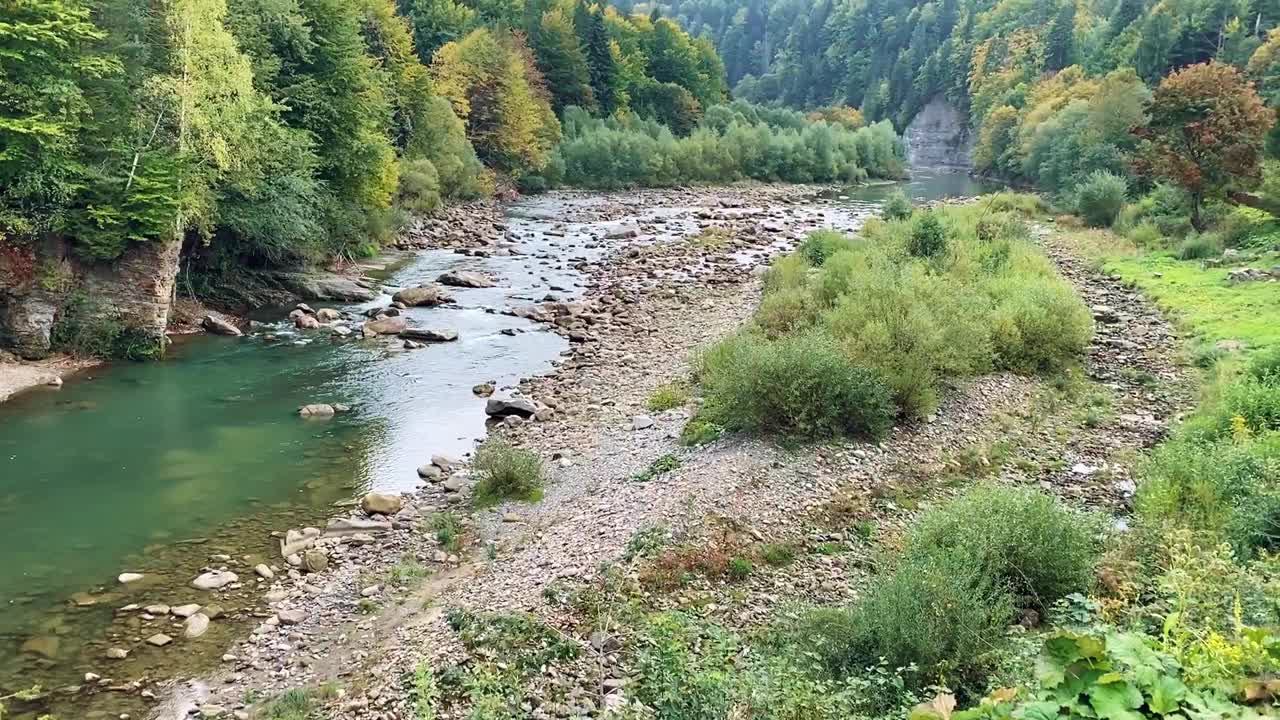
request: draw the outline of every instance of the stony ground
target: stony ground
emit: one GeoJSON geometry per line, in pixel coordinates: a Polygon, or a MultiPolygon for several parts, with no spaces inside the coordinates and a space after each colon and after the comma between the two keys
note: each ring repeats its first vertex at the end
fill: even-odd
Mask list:
{"type": "MultiPolygon", "coordinates": [[[[614,703],[624,682],[616,645],[584,632],[574,614],[556,600],[556,589],[599,583],[602,566],[620,561],[636,534],[656,526],[674,537],[705,538],[731,527],[739,542],[809,548],[833,542],[854,550],[837,556],[805,551],[786,568],[759,572],[733,587],[710,582],[649,599],[655,606],[698,604],[704,611],[732,626],[753,626],[789,601],[840,602],[854,596],[865,571],[869,536],[890,540],[916,511],[979,476],[1040,485],[1077,503],[1121,511],[1134,489],[1128,473],[1138,450],[1152,445],[1191,400],[1191,377],[1176,361],[1175,337],[1169,325],[1146,302],[1068,255],[1048,229],[1037,230],[1047,249],[1095,312],[1097,335],[1078,376],[1053,383],[1010,375],[987,376],[952,389],[931,421],[899,428],[881,444],[846,443],[791,449],[756,440],[727,438],[698,449],[682,448],[676,439],[694,406],[652,414],[645,403],[656,386],[688,378],[692,353],[746,321],[761,291],[757,266],[811,226],[857,222],[805,204],[788,209],[781,195],[730,196],[703,211],[636,227],[636,239],[587,271],[593,283],[576,303],[552,303],[531,314],[572,338],[574,350],[555,374],[523,383],[518,393],[539,403],[538,421],[507,423],[495,431],[547,458],[550,480],[542,501],[468,513],[463,551],[441,549],[429,527],[432,514],[466,497],[466,472],[453,473],[454,493],[430,489],[413,499],[375,543],[329,540],[333,568],[282,582],[254,635],[227,655],[225,673],[181,685],[157,715],[177,719],[190,712],[247,716],[257,698],[332,681],[341,689],[326,704],[330,717],[386,720],[413,717],[407,679],[424,659],[436,668],[467,660],[467,652],[445,619],[447,609],[532,612],[593,653],[572,668],[551,671],[531,690],[530,713],[539,717],[592,716],[614,703]],[[644,482],[635,478],[668,453],[680,460],[679,467],[644,482]],[[666,223],[683,223],[685,239],[652,240],[666,223]]],[[[607,199],[581,214],[598,221],[689,199],[663,195],[607,199]]],[[[410,244],[457,244],[465,252],[500,241],[477,224],[475,244],[433,238],[431,229],[410,244]]]]}
{"type": "Polygon", "coordinates": [[[0,402],[4,402],[19,393],[41,387],[61,387],[63,377],[96,364],[92,361],[84,361],[61,356],[39,361],[25,361],[0,351],[0,402]]]}

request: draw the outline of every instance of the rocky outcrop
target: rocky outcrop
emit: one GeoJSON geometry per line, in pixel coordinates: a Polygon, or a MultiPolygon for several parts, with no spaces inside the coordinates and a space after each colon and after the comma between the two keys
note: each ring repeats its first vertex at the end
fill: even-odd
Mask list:
{"type": "Polygon", "coordinates": [[[0,344],[12,348],[24,358],[35,359],[49,355],[55,325],[64,323],[115,325],[132,334],[136,344],[144,345],[153,341],[157,350],[162,349],[168,320],[181,247],[180,243],[148,242],[131,242],[119,259],[105,263],[86,262],[75,255],[67,241],[49,239],[32,246],[0,246],[0,344]]]}
{"type": "Polygon", "coordinates": [[[907,127],[903,135],[908,165],[911,169],[967,171],[971,169],[972,163],[971,157],[973,140],[966,115],[942,97],[936,97],[923,107],[907,127]]]}

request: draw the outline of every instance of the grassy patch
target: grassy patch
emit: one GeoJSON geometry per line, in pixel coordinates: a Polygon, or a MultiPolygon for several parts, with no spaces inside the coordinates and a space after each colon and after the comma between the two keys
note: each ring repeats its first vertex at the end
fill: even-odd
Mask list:
{"type": "Polygon", "coordinates": [[[760,548],[759,555],[764,562],[773,567],[783,567],[789,565],[794,561],[796,554],[795,546],[785,543],[767,543],[760,548]]]}
{"type": "MultiPolygon", "coordinates": [[[[1193,336],[1211,345],[1221,340],[1237,340],[1254,349],[1280,346],[1280,322],[1276,321],[1276,308],[1280,307],[1280,283],[1258,282],[1232,283],[1227,281],[1227,268],[1201,268],[1200,262],[1179,260],[1164,253],[1137,257],[1115,257],[1104,262],[1105,269],[1140,289],[1176,318],[1181,326],[1193,336]]],[[[1279,260],[1273,256],[1253,263],[1257,267],[1269,267],[1279,260]]]]}
{"type": "Polygon", "coordinates": [[[689,447],[703,445],[714,441],[723,435],[725,431],[723,426],[696,415],[688,421],[682,429],[679,440],[680,444],[689,447]]]}
{"type": "Polygon", "coordinates": [[[543,470],[541,460],[531,451],[514,447],[502,439],[491,438],[483,443],[477,451],[471,465],[477,479],[474,492],[473,503],[479,507],[487,507],[506,500],[534,501],[540,497],[543,480],[543,470]]]}
{"type": "Polygon", "coordinates": [[[452,552],[458,552],[462,547],[463,525],[460,517],[452,512],[439,512],[433,514],[430,519],[430,527],[439,545],[443,548],[452,552]]]}
{"type": "Polygon", "coordinates": [[[411,554],[404,554],[399,561],[388,569],[386,581],[389,586],[406,586],[414,583],[430,575],[430,571],[425,567],[411,554]]]}
{"type": "Polygon", "coordinates": [[[689,399],[689,389],[685,384],[676,382],[659,385],[648,398],[647,405],[650,411],[660,412],[685,405],[689,399]]]}
{"type": "Polygon", "coordinates": [[[661,456],[656,459],[644,470],[636,474],[633,479],[638,482],[648,482],[677,469],[682,465],[681,459],[672,454],[668,453],[661,456]]]}

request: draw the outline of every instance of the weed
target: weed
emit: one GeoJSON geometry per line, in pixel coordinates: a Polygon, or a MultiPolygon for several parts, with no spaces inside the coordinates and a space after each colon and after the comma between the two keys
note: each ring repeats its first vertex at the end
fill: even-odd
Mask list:
{"type": "Polygon", "coordinates": [[[430,526],[439,545],[449,551],[456,552],[460,550],[462,546],[463,525],[460,517],[455,513],[446,511],[433,514],[430,519],[430,526]]]}
{"type": "Polygon", "coordinates": [[[769,565],[773,567],[783,567],[789,565],[794,561],[796,553],[794,546],[786,543],[767,543],[760,548],[760,557],[769,565]]]}
{"type": "Polygon", "coordinates": [[[666,545],[670,537],[670,531],[668,527],[660,524],[641,528],[631,537],[626,546],[623,557],[624,561],[651,556],[666,545]]]}
{"type": "Polygon", "coordinates": [[[634,476],[634,480],[641,482],[648,482],[677,469],[682,465],[681,460],[673,454],[668,453],[661,456],[653,461],[645,470],[638,473],[634,476]]]}
{"type": "Polygon", "coordinates": [[[379,606],[377,602],[371,598],[367,598],[361,597],[357,603],[357,609],[360,614],[367,615],[377,613],[379,606]]]}
{"type": "Polygon", "coordinates": [[[726,431],[721,425],[696,416],[688,421],[682,429],[679,440],[682,445],[689,447],[707,444],[716,440],[726,431]]]}
{"type": "Polygon", "coordinates": [[[475,486],[473,502],[480,507],[486,507],[508,499],[531,501],[537,498],[541,490],[543,479],[542,462],[534,452],[514,447],[502,439],[492,438],[483,443],[477,451],[471,465],[478,479],[475,486]]]}
{"type": "Polygon", "coordinates": [[[397,563],[390,567],[387,572],[387,585],[399,587],[409,585],[428,576],[430,572],[411,554],[404,554],[397,563]]]}
{"type": "Polygon", "coordinates": [[[689,390],[685,384],[676,382],[659,385],[648,398],[647,407],[654,412],[660,412],[685,405],[689,399],[689,390]]]}
{"type": "Polygon", "coordinates": [[[749,558],[743,557],[734,557],[729,560],[726,571],[728,576],[731,580],[743,580],[750,576],[754,571],[754,564],[749,558]]]}

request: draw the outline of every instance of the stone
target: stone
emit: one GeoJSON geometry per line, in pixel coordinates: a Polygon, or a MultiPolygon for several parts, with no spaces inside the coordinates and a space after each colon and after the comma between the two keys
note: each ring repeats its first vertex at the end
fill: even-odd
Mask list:
{"type": "Polygon", "coordinates": [[[456,341],[459,337],[457,331],[450,329],[406,328],[398,333],[398,336],[409,341],[415,341],[431,343],[456,341]]]}
{"type": "Polygon", "coordinates": [[[235,573],[228,571],[210,571],[199,576],[192,581],[191,585],[197,589],[204,590],[216,590],[238,581],[238,577],[235,573]]]}
{"type": "Polygon", "coordinates": [[[450,270],[440,275],[436,281],[442,285],[469,288],[486,288],[495,286],[494,281],[483,274],[475,271],[457,270],[450,270]]]}
{"type": "Polygon", "coordinates": [[[333,416],[337,413],[335,409],[332,405],[326,404],[308,404],[299,408],[298,412],[299,416],[306,418],[328,418],[333,416]]]}
{"type": "Polygon", "coordinates": [[[97,604],[98,599],[91,594],[86,592],[76,592],[71,595],[71,602],[78,607],[89,607],[97,604]]]}
{"type": "Polygon", "coordinates": [[[324,537],[338,537],[363,533],[385,532],[392,530],[392,524],[387,521],[383,521],[359,518],[333,518],[328,523],[323,533],[324,537]]]}
{"type": "Polygon", "coordinates": [[[368,515],[380,514],[386,516],[395,515],[403,508],[403,498],[397,494],[375,492],[366,494],[361,500],[361,509],[368,515]]]}
{"type": "Polygon", "coordinates": [[[114,659],[118,660],[127,658],[128,654],[128,650],[116,647],[106,649],[105,657],[109,659],[114,659]]]}
{"type": "Polygon", "coordinates": [[[454,457],[443,455],[433,455],[431,459],[431,464],[444,471],[449,472],[462,466],[462,461],[454,457]]]}
{"type": "Polygon", "coordinates": [[[307,619],[307,614],[304,610],[298,609],[286,609],[277,612],[277,617],[281,625],[291,626],[299,624],[303,622],[307,619]]]}
{"type": "Polygon", "coordinates": [[[651,417],[643,415],[639,415],[632,418],[631,427],[632,430],[640,430],[649,428],[654,425],[654,421],[651,417]]]}
{"type": "Polygon", "coordinates": [[[219,619],[225,615],[225,610],[219,604],[210,604],[200,609],[200,613],[212,620],[219,619]]]}
{"type": "Polygon", "coordinates": [[[455,475],[444,481],[441,485],[447,492],[454,493],[461,492],[466,486],[464,479],[455,475]]]}
{"type": "Polygon", "coordinates": [[[480,397],[490,397],[495,391],[495,386],[491,383],[481,383],[472,387],[472,393],[480,397]]]}
{"type": "Polygon", "coordinates": [[[281,541],[281,556],[286,557],[298,553],[312,546],[321,535],[321,531],[317,528],[304,528],[300,530],[294,529],[287,530],[285,536],[281,541]]]}
{"type": "Polygon", "coordinates": [[[361,596],[366,598],[376,596],[381,590],[381,586],[377,585],[372,585],[361,589],[360,594],[361,596]]]}
{"type": "Polygon", "coordinates": [[[443,476],[442,470],[438,467],[432,464],[421,465],[417,470],[417,474],[422,478],[432,482],[439,481],[443,476]]]}
{"type": "Polygon", "coordinates": [[[173,607],[169,610],[175,617],[184,618],[188,618],[199,612],[202,606],[192,603],[173,607]]]}
{"type": "Polygon", "coordinates": [[[315,312],[316,318],[321,322],[333,322],[339,320],[341,317],[341,313],[335,309],[329,308],[321,308],[315,312]]]}
{"type": "Polygon", "coordinates": [[[320,327],[320,321],[313,315],[304,314],[294,319],[295,327],[299,329],[316,329],[320,327]]]}
{"type": "Polygon", "coordinates": [[[453,302],[453,298],[439,285],[430,284],[403,289],[393,295],[393,301],[412,307],[419,306],[434,306],[453,302]]]}
{"type": "Polygon", "coordinates": [[[157,633],[146,639],[146,642],[151,645],[158,647],[163,647],[170,644],[173,640],[170,636],[163,633],[157,633]]]}
{"type": "Polygon", "coordinates": [[[357,279],[332,273],[312,272],[280,272],[274,274],[274,278],[281,285],[302,298],[314,300],[353,302],[365,302],[377,298],[377,293],[362,284],[357,279]]]}
{"type": "Polygon", "coordinates": [[[522,398],[492,398],[487,399],[485,411],[489,417],[499,417],[516,416],[524,418],[532,417],[537,412],[537,407],[532,401],[522,398]]]}
{"type": "Polygon", "coordinates": [[[272,571],[270,567],[265,564],[259,564],[254,567],[254,572],[260,577],[266,580],[270,580],[274,578],[274,571],[272,571]]]}
{"type": "Polygon", "coordinates": [[[118,582],[122,584],[127,584],[136,582],[141,580],[145,577],[142,573],[128,572],[119,574],[118,578],[118,582]]]}
{"type": "Polygon", "coordinates": [[[144,607],[144,612],[152,615],[159,616],[169,615],[171,610],[170,606],[165,604],[154,604],[144,607]]]}
{"type": "Polygon", "coordinates": [[[232,323],[220,317],[210,314],[204,317],[201,322],[201,327],[208,332],[214,334],[234,337],[238,337],[242,335],[242,331],[232,323]]]}
{"type": "Polygon", "coordinates": [[[408,325],[407,317],[399,316],[393,317],[384,317],[373,320],[366,321],[363,326],[362,331],[366,336],[389,335],[395,335],[405,330],[408,325]]]}
{"type": "Polygon", "coordinates": [[[198,638],[203,635],[208,631],[210,623],[210,618],[202,613],[196,613],[189,617],[184,624],[184,636],[190,639],[198,638]]]}
{"type": "Polygon", "coordinates": [[[605,239],[613,240],[620,239],[631,239],[640,236],[640,231],[638,227],[632,225],[628,225],[608,231],[605,235],[605,239]]]}
{"type": "Polygon", "coordinates": [[[310,573],[317,573],[322,572],[327,569],[329,560],[328,556],[324,551],[314,548],[308,550],[303,554],[302,561],[302,566],[304,570],[310,573]]]}
{"type": "Polygon", "coordinates": [[[200,718],[218,718],[223,717],[226,713],[226,709],[222,706],[214,704],[207,704],[200,706],[200,718]]]}
{"type": "Polygon", "coordinates": [[[57,636],[38,636],[30,638],[24,641],[20,649],[22,653],[34,655],[52,660],[57,658],[60,645],[60,640],[57,636]]]}

